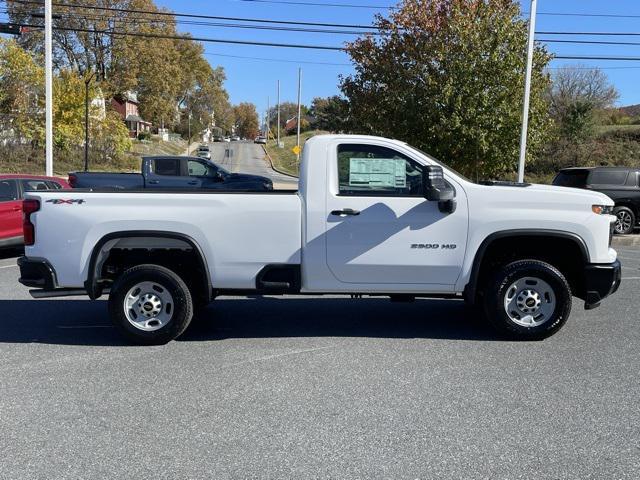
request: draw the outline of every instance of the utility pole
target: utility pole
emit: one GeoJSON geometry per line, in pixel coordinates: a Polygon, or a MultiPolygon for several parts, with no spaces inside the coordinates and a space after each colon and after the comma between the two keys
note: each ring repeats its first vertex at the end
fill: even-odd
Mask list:
{"type": "Polygon", "coordinates": [[[280,147],[280,80],[278,80],[277,83],[277,147],[280,147]]]}
{"type": "Polygon", "coordinates": [[[189,111],[188,116],[188,137],[187,156],[191,155],[190,154],[191,132],[191,121],[192,115],[191,111],[189,111]]]}
{"type": "Polygon", "coordinates": [[[270,97],[268,96],[267,100],[267,104],[266,123],[266,135],[267,141],[269,140],[270,126],[270,111],[269,113],[270,107],[270,97]]]}
{"type": "Polygon", "coordinates": [[[89,141],[89,87],[90,83],[94,76],[95,72],[92,71],[90,76],[85,79],[85,138],[84,161],[84,172],[88,171],[88,163],[89,141]]]}
{"type": "Polygon", "coordinates": [[[300,158],[300,141],[301,119],[301,90],[302,72],[301,67],[299,67],[298,84],[297,107],[297,144],[296,142],[297,148],[297,157],[298,163],[300,158]]]}
{"type": "Polygon", "coordinates": [[[528,123],[530,96],[534,43],[536,16],[537,4],[537,0],[531,0],[529,30],[527,53],[527,59],[525,79],[525,87],[523,107],[519,162],[518,173],[518,182],[521,183],[524,181],[524,171],[526,154],[527,140],[528,123]]]}
{"type": "Polygon", "coordinates": [[[45,0],[45,87],[45,171],[47,176],[53,176],[53,140],[52,131],[53,113],[52,96],[53,92],[52,77],[52,0],[45,0]]]}

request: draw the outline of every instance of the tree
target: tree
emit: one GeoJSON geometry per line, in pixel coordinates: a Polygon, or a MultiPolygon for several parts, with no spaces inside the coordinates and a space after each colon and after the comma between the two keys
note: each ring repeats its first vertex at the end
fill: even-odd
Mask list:
{"type": "MultiPolygon", "coordinates": [[[[347,50],[355,66],[355,73],[342,79],[341,88],[350,105],[353,124],[363,133],[376,133],[404,140],[432,154],[466,174],[477,177],[495,177],[514,174],[517,166],[525,69],[525,52],[527,40],[527,23],[521,19],[520,6],[513,0],[404,0],[387,18],[377,15],[375,22],[379,35],[366,35],[347,45],[347,50]]],[[[545,96],[550,77],[543,71],[551,58],[543,45],[537,45],[534,51],[528,144],[528,156],[530,160],[546,141],[551,123],[545,96]]]]}
{"type": "Polygon", "coordinates": [[[37,144],[44,140],[44,70],[39,64],[41,59],[35,59],[34,55],[21,48],[15,40],[0,39],[0,132],[11,132],[12,136],[19,142],[27,141],[37,144]]]}
{"type": "Polygon", "coordinates": [[[345,99],[337,95],[329,97],[317,97],[313,99],[309,113],[315,119],[313,126],[318,129],[333,132],[342,132],[350,130],[349,123],[349,104],[345,99]]]}
{"type": "MultiPolygon", "coordinates": [[[[283,130],[287,120],[297,117],[298,107],[297,103],[285,101],[280,103],[280,126],[283,130]]],[[[268,115],[269,121],[272,129],[275,130],[277,125],[277,106],[269,108],[268,115]]],[[[301,117],[307,115],[309,110],[305,105],[301,105],[301,117]]]]}
{"type": "MultiPolygon", "coordinates": [[[[93,9],[80,7],[76,5],[56,5],[55,12],[61,16],[55,21],[59,28],[54,30],[54,67],[56,71],[67,69],[83,76],[90,72],[96,72],[96,80],[107,97],[113,97],[131,90],[138,93],[141,116],[157,126],[174,127],[182,121],[181,110],[185,110],[186,98],[197,98],[200,111],[207,110],[211,114],[219,104],[228,101],[222,83],[225,75],[220,68],[213,70],[204,57],[204,49],[201,44],[190,39],[189,35],[181,35],[177,32],[175,17],[168,12],[157,7],[153,0],[94,0],[85,3],[88,7],[97,6],[120,9],[104,15],[93,9]],[[113,33],[147,34],[151,37],[119,35],[113,33]],[[155,12],[150,14],[131,13],[132,10],[155,12]]],[[[42,20],[32,17],[33,5],[13,2],[8,0],[8,9],[11,22],[42,24],[42,20]]],[[[21,45],[31,51],[41,53],[43,42],[41,29],[34,29],[19,39],[21,45]]]]}
{"type": "Polygon", "coordinates": [[[596,120],[597,113],[604,109],[612,107],[619,96],[614,86],[610,84],[606,75],[598,68],[589,69],[582,66],[567,66],[556,71],[552,78],[552,84],[548,91],[550,110],[562,139],[567,140],[569,144],[574,145],[592,135],[596,120]]]}
{"type": "Polygon", "coordinates": [[[252,138],[258,134],[259,128],[259,124],[257,111],[255,105],[247,102],[244,102],[234,107],[235,127],[235,133],[241,137],[252,138]]]}

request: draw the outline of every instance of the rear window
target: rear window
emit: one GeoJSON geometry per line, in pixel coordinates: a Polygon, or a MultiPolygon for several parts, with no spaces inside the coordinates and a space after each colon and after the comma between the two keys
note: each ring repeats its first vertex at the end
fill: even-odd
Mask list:
{"type": "Polygon", "coordinates": [[[52,189],[49,185],[50,183],[43,180],[29,179],[25,180],[21,180],[23,191],[44,191],[52,189]]]}
{"type": "Polygon", "coordinates": [[[154,159],[154,172],[158,175],[175,176],[179,176],[180,170],[179,159],[168,158],[166,159],[154,159]]]}
{"type": "Polygon", "coordinates": [[[628,174],[628,170],[594,170],[589,178],[589,183],[596,185],[624,185],[626,181],[628,174]]]}
{"type": "Polygon", "coordinates": [[[577,170],[573,171],[562,171],[557,175],[553,181],[553,185],[567,187],[580,188],[584,188],[586,185],[586,183],[589,172],[588,170],[577,170]]]}

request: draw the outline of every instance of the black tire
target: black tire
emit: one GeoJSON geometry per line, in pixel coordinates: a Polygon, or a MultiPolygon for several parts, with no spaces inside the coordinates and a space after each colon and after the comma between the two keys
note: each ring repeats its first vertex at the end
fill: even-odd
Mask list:
{"type": "Polygon", "coordinates": [[[512,262],[501,268],[489,282],[484,291],[483,300],[486,318],[494,328],[514,339],[521,340],[541,340],[554,334],[565,324],[569,317],[572,303],[572,294],[568,282],[559,270],[547,263],[532,259],[512,262]],[[508,313],[506,303],[510,297],[517,304],[510,303],[510,313],[508,313]],[[518,322],[526,322],[527,318],[539,324],[524,325],[518,322]],[[522,291],[515,283],[521,281],[525,286],[522,291]],[[519,307],[521,299],[523,308],[528,313],[524,313],[519,307]],[[551,292],[547,292],[549,286],[551,292]],[[527,304],[531,300],[531,305],[527,304]]]}
{"type": "Polygon", "coordinates": [[[190,323],[193,315],[193,306],[191,294],[185,282],[174,272],[162,266],[148,264],[133,267],[125,271],[116,281],[110,291],[109,300],[109,312],[112,322],[127,340],[133,343],[143,345],[160,345],[165,344],[181,335],[190,323]],[[167,323],[156,330],[147,331],[135,326],[128,318],[134,308],[126,312],[125,298],[133,287],[144,282],[150,282],[156,284],[170,294],[171,301],[162,303],[161,313],[168,316],[167,323]]]}
{"type": "Polygon", "coordinates": [[[614,228],[614,233],[622,235],[623,234],[629,234],[633,233],[636,223],[636,217],[634,213],[630,208],[621,206],[614,208],[613,213],[617,218],[614,228]]]}

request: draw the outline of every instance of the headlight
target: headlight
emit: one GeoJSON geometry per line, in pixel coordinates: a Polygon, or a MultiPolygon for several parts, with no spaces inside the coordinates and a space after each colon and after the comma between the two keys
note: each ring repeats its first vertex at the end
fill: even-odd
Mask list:
{"type": "Polygon", "coordinates": [[[611,206],[597,205],[592,205],[592,212],[601,215],[609,215],[613,214],[613,207],[611,206]]]}

